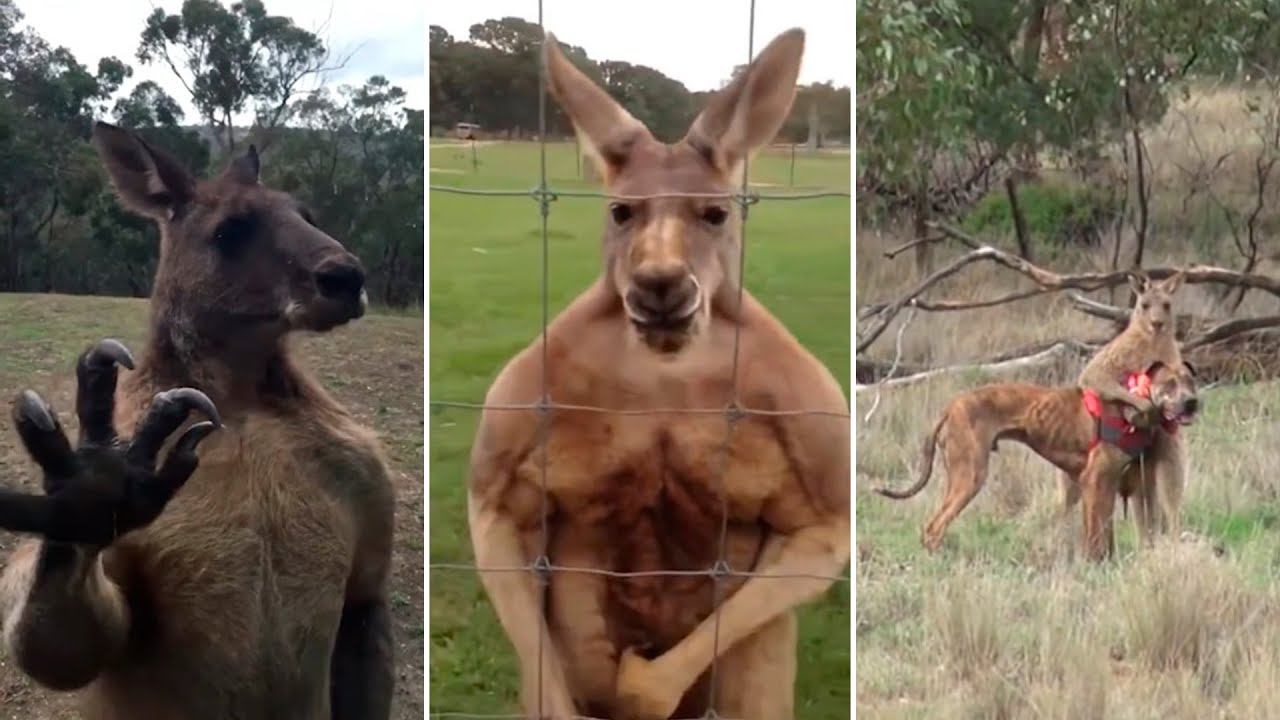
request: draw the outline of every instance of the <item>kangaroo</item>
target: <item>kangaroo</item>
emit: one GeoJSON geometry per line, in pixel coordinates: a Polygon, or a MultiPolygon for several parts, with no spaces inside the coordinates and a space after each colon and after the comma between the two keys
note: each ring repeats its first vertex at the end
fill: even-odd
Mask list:
{"type": "Polygon", "coordinates": [[[603,220],[603,273],[546,328],[546,346],[536,340],[505,364],[487,393],[486,405],[533,405],[547,397],[550,409],[484,410],[473,445],[468,483],[470,533],[481,580],[519,661],[525,715],[563,720],[584,715],[648,719],[700,716],[709,711],[744,720],[786,720],[793,717],[797,635],[795,609],[825,592],[849,559],[851,522],[849,404],[834,376],[740,285],[740,214],[729,202],[747,157],[774,137],[792,106],[805,38],[797,28],[775,38],[733,82],[713,96],[682,141],[665,145],[571,63],[548,33],[543,46],[548,86],[591,154],[610,197],[603,220]],[[535,572],[485,572],[484,568],[531,566],[545,554],[551,565],[546,611],[535,572]],[[727,568],[788,578],[709,575],[720,557],[722,519],[727,568]],[[725,421],[736,397],[741,400],[737,422],[725,421]],[[635,412],[592,412],[582,405],[635,412]],[[635,574],[607,576],[590,570],[635,574]]]}
{"type": "MultiPolygon", "coordinates": [[[[1177,272],[1164,280],[1153,282],[1140,272],[1130,275],[1130,284],[1136,296],[1136,301],[1127,327],[1094,355],[1082,371],[1077,382],[1079,386],[1095,391],[1103,402],[1131,406],[1139,417],[1150,415],[1152,400],[1130,392],[1125,383],[1126,378],[1158,362],[1175,368],[1183,363],[1176,337],[1172,301],[1185,280],[1184,272],[1177,272]]],[[[1177,533],[1180,526],[1180,506],[1186,471],[1185,447],[1181,435],[1157,431],[1150,447],[1142,454],[1141,463],[1153,473],[1157,501],[1150,508],[1152,512],[1142,520],[1149,524],[1148,530],[1177,533]]],[[[1097,483],[1112,484],[1134,459],[1112,444],[1103,443],[1091,457],[1090,465],[1081,476],[1079,488],[1085,489],[1097,483]]],[[[1095,542],[1091,547],[1094,553],[1106,552],[1095,542]]],[[[1150,539],[1152,533],[1146,532],[1143,538],[1150,539]]]]}
{"type": "Polygon", "coordinates": [[[80,691],[88,720],[387,719],[393,685],[391,625],[387,587],[393,524],[393,491],[380,443],[294,361],[286,339],[296,330],[323,332],[363,316],[367,302],[361,263],[316,225],[295,198],[260,185],[258,152],[252,146],[212,180],[197,180],[168,155],[129,131],[97,122],[92,139],[123,206],[155,221],[162,232],[147,345],[138,362],[118,341],[102,341],[81,355],[76,368],[79,441],[73,450],[48,404],[32,391],[23,392],[13,406],[15,423],[24,445],[43,471],[45,496],[0,495],[0,527],[36,534],[16,548],[0,581],[4,648],[23,671],[48,688],[80,691]],[[186,427],[197,411],[208,419],[186,427]]]}

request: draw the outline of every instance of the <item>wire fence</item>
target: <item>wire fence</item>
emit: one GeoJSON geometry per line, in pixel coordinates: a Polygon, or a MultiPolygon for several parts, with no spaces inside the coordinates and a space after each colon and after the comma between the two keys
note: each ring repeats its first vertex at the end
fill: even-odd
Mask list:
{"type": "MultiPolygon", "coordinates": [[[[848,583],[850,576],[803,573],[776,573],[732,569],[726,557],[729,517],[728,496],[725,485],[735,426],[745,418],[815,416],[850,419],[850,413],[808,409],[776,410],[742,407],[738,387],[741,323],[735,323],[730,377],[731,399],[725,406],[710,408],[623,408],[557,403],[549,397],[549,243],[548,220],[552,203],[560,198],[605,198],[613,200],[645,200],[663,198],[731,199],[740,209],[741,214],[736,303],[739,317],[745,293],[748,208],[762,200],[793,201],[852,196],[849,190],[825,190],[797,193],[761,194],[749,190],[749,159],[744,159],[740,191],[722,193],[666,193],[638,196],[587,190],[552,190],[547,183],[546,142],[546,63],[539,63],[539,185],[532,189],[477,189],[431,184],[430,191],[460,195],[490,197],[530,197],[538,203],[541,223],[541,316],[540,344],[542,368],[540,400],[535,403],[491,404],[453,400],[429,400],[432,407],[472,410],[533,412],[537,414],[541,496],[540,553],[526,565],[480,567],[473,563],[429,562],[429,570],[487,573],[532,573],[538,580],[541,625],[538,636],[538,717],[543,717],[543,680],[544,639],[549,631],[546,620],[547,587],[553,573],[580,573],[622,579],[653,577],[707,577],[713,581],[713,650],[709,673],[707,710],[702,716],[679,720],[731,720],[716,713],[716,676],[720,646],[720,620],[724,581],[735,578],[813,579],[848,583]],[[719,448],[718,492],[720,507],[719,538],[715,563],[706,569],[690,570],[617,571],[603,568],[558,565],[551,562],[546,447],[552,417],[557,411],[629,415],[722,415],[725,419],[725,437],[719,448]]],[[[489,714],[458,711],[430,711],[430,717],[445,720],[526,720],[525,714],[489,714]]],[[[750,0],[747,51],[748,65],[754,57],[755,0],[750,0]]],[[[538,0],[538,26],[544,37],[542,0],[538,0]]],[[[608,720],[577,715],[571,720],[608,720]]]]}

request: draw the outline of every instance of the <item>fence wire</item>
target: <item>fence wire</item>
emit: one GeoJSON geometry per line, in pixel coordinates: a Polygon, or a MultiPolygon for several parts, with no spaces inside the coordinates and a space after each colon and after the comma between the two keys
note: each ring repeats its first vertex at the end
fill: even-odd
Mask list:
{"type": "MultiPolygon", "coordinates": [[[[543,660],[548,629],[546,599],[552,573],[582,573],[618,579],[705,576],[713,581],[713,651],[709,674],[707,711],[699,717],[677,720],[734,720],[718,714],[715,710],[723,581],[734,578],[808,579],[848,582],[850,576],[803,573],[776,573],[734,570],[726,559],[729,510],[725,484],[735,426],[742,420],[751,416],[772,417],[821,416],[849,419],[850,413],[808,409],[778,410],[745,408],[740,403],[738,383],[741,322],[734,325],[730,402],[726,406],[713,408],[615,408],[552,402],[549,395],[549,240],[548,225],[551,203],[561,198],[597,198],[628,201],[675,198],[728,199],[739,206],[741,214],[736,303],[739,317],[745,296],[746,232],[750,206],[762,201],[793,201],[852,196],[849,190],[828,189],[795,193],[761,194],[749,190],[749,159],[744,159],[740,191],[719,193],[662,193],[647,195],[626,195],[597,190],[552,190],[547,183],[546,146],[546,65],[539,62],[539,184],[533,189],[475,189],[429,184],[430,191],[460,195],[490,197],[530,197],[538,203],[541,228],[541,319],[540,340],[542,360],[541,392],[537,403],[492,404],[452,400],[429,400],[432,407],[485,411],[532,411],[538,414],[538,446],[540,450],[541,530],[539,555],[526,565],[481,567],[472,563],[429,562],[428,570],[461,571],[480,573],[532,573],[539,583],[538,683],[537,702],[539,718],[543,717],[543,660]],[[588,412],[621,415],[724,415],[725,435],[719,450],[721,459],[718,483],[721,516],[716,562],[707,570],[614,571],[601,568],[558,565],[551,562],[546,449],[552,415],[556,411],[588,412]]],[[[495,714],[443,711],[427,713],[441,720],[526,720],[525,714],[495,714]]],[[[750,1],[746,62],[754,60],[755,0],[750,1]]],[[[542,0],[538,0],[538,26],[545,38],[542,0]]],[[[608,720],[575,714],[570,720],[608,720]]]]}

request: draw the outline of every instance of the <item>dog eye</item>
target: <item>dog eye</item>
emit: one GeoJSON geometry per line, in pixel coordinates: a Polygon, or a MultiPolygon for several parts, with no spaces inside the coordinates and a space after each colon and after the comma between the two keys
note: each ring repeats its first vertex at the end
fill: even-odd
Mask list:
{"type": "Polygon", "coordinates": [[[724,208],[716,206],[709,206],[702,211],[702,219],[709,224],[713,226],[719,226],[723,224],[727,218],[728,213],[724,208]]]}
{"type": "Polygon", "coordinates": [[[626,223],[632,216],[632,209],[629,205],[622,203],[612,203],[609,207],[610,213],[614,222],[619,225],[626,223]]]}

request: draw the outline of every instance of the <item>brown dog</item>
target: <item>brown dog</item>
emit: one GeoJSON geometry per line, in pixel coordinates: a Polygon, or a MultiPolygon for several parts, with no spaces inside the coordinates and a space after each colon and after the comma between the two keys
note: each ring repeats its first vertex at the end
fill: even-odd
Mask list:
{"type": "Polygon", "coordinates": [[[1113,547],[1111,519],[1116,494],[1135,500],[1135,519],[1145,542],[1148,537],[1155,500],[1154,473],[1138,460],[1162,423],[1167,431],[1192,422],[1199,408],[1193,369],[1185,363],[1175,368],[1157,362],[1147,370],[1154,409],[1148,414],[1129,413],[1124,416],[1114,402],[1093,405],[1097,417],[1086,403],[1086,391],[1078,387],[1051,388],[1024,383],[994,383],[957,396],[947,406],[924,444],[920,477],[912,487],[902,491],[877,487],[876,492],[894,499],[910,498],[921,491],[930,479],[936,446],[942,444],[948,484],[942,505],[924,529],[923,544],[930,552],[938,548],[948,526],[977,494],[987,475],[989,455],[1002,439],[1020,442],[1063,471],[1067,477],[1065,510],[1069,510],[1084,496],[1086,548],[1091,558],[1105,557],[1113,547]],[[1118,480],[1104,478],[1082,485],[1081,481],[1094,447],[1102,441],[1126,451],[1133,459],[1118,480]]]}

